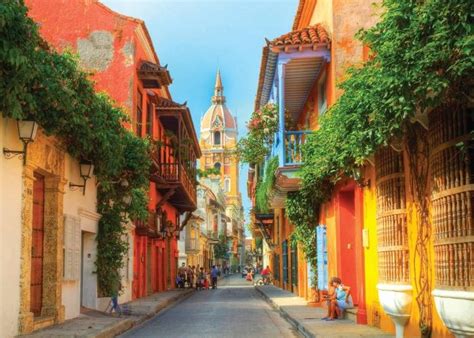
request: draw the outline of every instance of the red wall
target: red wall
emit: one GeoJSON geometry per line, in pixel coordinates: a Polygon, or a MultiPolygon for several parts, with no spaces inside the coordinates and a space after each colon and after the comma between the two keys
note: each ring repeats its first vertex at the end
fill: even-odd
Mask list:
{"type": "MultiPolygon", "coordinates": [[[[142,25],[142,21],[116,13],[94,0],[58,0],[54,1],[36,0],[25,0],[26,4],[30,10],[29,14],[35,21],[39,23],[41,35],[53,46],[61,51],[68,47],[77,52],[79,43],[85,40],[100,43],[91,38],[91,34],[104,33],[112,36],[111,59],[102,68],[93,72],[92,77],[95,82],[97,91],[104,91],[128,112],[132,120],[132,127],[135,123],[138,95],[139,89],[143,96],[142,108],[142,137],[146,132],[146,118],[147,106],[149,99],[148,94],[157,95],[171,99],[168,89],[164,88],[157,90],[144,89],[137,77],[137,67],[142,59],[159,63],[154,51],[146,53],[147,47],[153,50],[153,46],[147,35],[146,29],[143,24],[145,42],[139,38],[135,31],[142,25]]],[[[147,262],[147,238],[142,236],[135,236],[133,297],[141,297],[146,295],[147,286],[146,281],[147,264],[152,264],[151,269],[152,276],[151,281],[153,291],[166,289],[164,282],[171,278],[173,286],[176,272],[175,261],[174,257],[177,256],[177,245],[176,240],[172,240],[168,249],[164,242],[154,240],[151,246],[151,262],[147,262]],[[173,251],[169,255],[163,254],[167,250],[173,251]],[[171,258],[171,263],[166,262],[166,257],[171,258]],[[168,277],[168,270],[173,274],[168,277]],[[165,265],[172,264],[169,269],[165,265]]],[[[149,210],[153,212],[161,196],[156,190],[154,183],[150,183],[150,191],[149,210]]],[[[156,114],[153,114],[153,137],[156,141],[163,136],[163,129],[158,120],[156,114]]],[[[167,213],[170,220],[175,223],[177,211],[172,205],[166,202],[163,208],[167,213]]]]}
{"type": "Polygon", "coordinates": [[[358,303],[357,294],[356,262],[355,241],[355,213],[354,190],[340,192],[338,195],[339,209],[339,220],[338,224],[339,240],[339,257],[340,263],[338,267],[339,269],[339,276],[343,281],[344,284],[346,284],[352,288],[352,294],[355,305],[358,303]]]}

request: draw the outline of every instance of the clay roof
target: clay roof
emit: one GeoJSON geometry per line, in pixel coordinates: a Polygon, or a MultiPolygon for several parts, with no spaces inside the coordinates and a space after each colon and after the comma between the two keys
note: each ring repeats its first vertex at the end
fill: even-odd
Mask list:
{"type": "Polygon", "coordinates": [[[269,47],[276,52],[283,50],[288,51],[288,49],[296,48],[301,50],[308,47],[315,49],[320,46],[324,45],[328,46],[330,42],[329,35],[321,24],[317,24],[315,25],[298,30],[290,32],[279,37],[273,40],[268,42],[269,47]]]}
{"type": "Polygon", "coordinates": [[[187,101],[182,104],[177,103],[169,99],[162,97],[157,96],[155,102],[156,107],[159,108],[167,108],[184,109],[188,109],[187,105],[187,101]]]}
{"type": "MultiPolygon", "coordinates": [[[[271,41],[267,40],[267,46],[263,47],[260,69],[259,79],[254,107],[255,111],[259,109],[263,101],[267,99],[263,93],[268,90],[268,78],[273,79],[273,74],[275,70],[277,57],[280,52],[295,52],[302,51],[305,49],[315,50],[319,48],[330,48],[330,41],[328,33],[321,24],[317,24],[298,30],[294,30],[271,41]]],[[[301,0],[300,7],[304,6],[304,0],[301,0]]]]}
{"type": "Polygon", "coordinates": [[[169,72],[166,65],[163,67],[159,65],[149,61],[141,61],[138,70],[138,76],[143,82],[145,88],[159,88],[162,86],[167,86],[171,84],[172,80],[169,72]]]}
{"type": "Polygon", "coordinates": [[[161,111],[166,114],[166,112],[172,112],[173,115],[177,114],[181,114],[183,118],[185,124],[193,141],[198,159],[201,155],[201,151],[192,119],[191,114],[186,102],[182,104],[177,103],[169,99],[159,96],[154,96],[154,103],[158,112],[161,111]]]}

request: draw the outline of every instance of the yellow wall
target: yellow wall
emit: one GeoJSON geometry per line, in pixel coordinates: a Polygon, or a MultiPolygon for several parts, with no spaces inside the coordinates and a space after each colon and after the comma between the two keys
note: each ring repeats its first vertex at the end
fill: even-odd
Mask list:
{"type": "MultiPolygon", "coordinates": [[[[384,312],[379,302],[377,286],[378,280],[377,230],[376,217],[376,189],[375,168],[369,165],[365,170],[365,177],[371,179],[371,187],[364,189],[364,229],[368,229],[369,241],[369,247],[364,249],[365,261],[365,273],[366,301],[368,325],[379,326],[382,330],[393,333],[395,332],[394,326],[390,318],[384,312]]],[[[413,288],[413,299],[411,316],[405,328],[405,337],[420,337],[420,331],[418,326],[419,318],[419,313],[416,301],[416,290],[414,270],[414,266],[419,267],[420,265],[419,260],[414,261],[414,256],[418,224],[415,209],[408,189],[407,188],[408,232],[408,239],[410,259],[410,281],[413,288]]],[[[454,337],[446,328],[439,317],[435,307],[434,301],[432,298],[432,337],[437,338],[454,337]]],[[[430,241],[428,245],[430,249],[431,261],[431,289],[434,289],[434,280],[433,243],[430,241]]],[[[406,185],[408,188],[409,180],[409,171],[405,168],[406,185]]]]}
{"type": "Polygon", "coordinates": [[[379,301],[377,286],[378,282],[378,265],[377,242],[376,207],[376,201],[375,168],[372,166],[367,166],[365,172],[365,178],[370,179],[371,185],[364,189],[364,196],[363,207],[364,211],[363,228],[368,231],[368,247],[364,247],[365,281],[366,305],[368,325],[379,327],[385,331],[394,332],[394,325],[390,318],[384,313],[379,301]]]}

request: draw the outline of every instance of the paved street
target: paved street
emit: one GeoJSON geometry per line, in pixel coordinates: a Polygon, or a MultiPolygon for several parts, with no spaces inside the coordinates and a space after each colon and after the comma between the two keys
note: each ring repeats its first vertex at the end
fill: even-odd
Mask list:
{"type": "Polygon", "coordinates": [[[233,276],[221,281],[217,290],[207,290],[196,292],[189,298],[175,306],[159,314],[151,320],[121,336],[122,337],[242,337],[299,337],[290,325],[261,298],[252,286],[238,275],[233,276]]]}

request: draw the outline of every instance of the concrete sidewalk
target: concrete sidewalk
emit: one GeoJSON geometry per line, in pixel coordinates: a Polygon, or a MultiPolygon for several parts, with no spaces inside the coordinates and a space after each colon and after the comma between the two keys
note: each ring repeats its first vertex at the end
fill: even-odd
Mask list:
{"type": "Polygon", "coordinates": [[[346,319],[331,321],[324,321],[320,320],[327,315],[327,311],[322,308],[307,306],[307,301],[300,297],[296,296],[292,293],[273,286],[256,286],[255,288],[267,301],[271,305],[301,333],[306,337],[311,337],[318,338],[329,337],[333,338],[340,337],[345,337],[349,338],[354,337],[394,337],[376,328],[365,325],[356,325],[353,321],[346,319]]]}
{"type": "Polygon", "coordinates": [[[75,337],[99,338],[114,337],[122,333],[152,317],[158,312],[169,306],[190,296],[194,290],[185,289],[187,290],[175,290],[157,293],[150,296],[139,299],[126,303],[131,312],[130,315],[125,315],[119,316],[115,315],[110,315],[97,311],[90,311],[74,319],[68,320],[61,324],[46,328],[35,332],[29,335],[21,336],[25,337],[45,338],[50,337],[75,337]]]}

